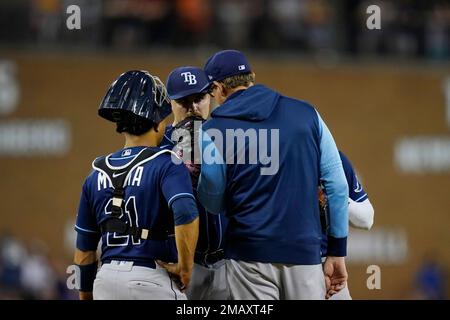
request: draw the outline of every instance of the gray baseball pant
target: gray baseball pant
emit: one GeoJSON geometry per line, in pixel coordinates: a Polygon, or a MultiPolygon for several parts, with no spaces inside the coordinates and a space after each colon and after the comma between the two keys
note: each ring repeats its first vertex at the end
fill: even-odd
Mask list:
{"type": "Polygon", "coordinates": [[[97,274],[94,283],[93,296],[94,300],[187,300],[186,295],[180,291],[176,285],[170,278],[166,270],[157,265],[155,269],[133,265],[132,261],[111,261],[111,263],[103,264],[97,274]]]}
{"type": "Polygon", "coordinates": [[[189,300],[230,300],[230,293],[226,278],[226,269],[225,260],[222,260],[209,267],[206,267],[195,263],[194,266],[190,282],[186,294],[189,300]]]}
{"type": "Polygon", "coordinates": [[[344,288],[337,293],[333,295],[328,299],[330,300],[352,300],[352,298],[349,291],[348,287],[348,283],[344,288]]]}
{"type": "Polygon", "coordinates": [[[227,278],[233,300],[325,300],[326,290],[324,275],[322,269],[322,264],[312,265],[288,265],[273,263],[248,262],[232,260],[226,260],[227,278]]]}

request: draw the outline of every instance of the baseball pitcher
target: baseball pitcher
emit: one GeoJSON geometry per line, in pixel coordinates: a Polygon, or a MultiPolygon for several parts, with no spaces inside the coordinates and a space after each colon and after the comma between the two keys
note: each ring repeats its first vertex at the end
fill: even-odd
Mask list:
{"type": "MultiPolygon", "coordinates": [[[[171,101],[174,118],[173,124],[167,127],[162,147],[169,148],[182,157],[191,174],[192,182],[195,195],[200,171],[199,152],[197,143],[199,134],[198,129],[202,123],[208,118],[211,99],[209,94],[210,84],[203,70],[195,67],[180,67],[170,73],[167,80],[167,89],[171,101]]],[[[193,271],[190,285],[186,292],[188,299],[193,300],[228,300],[230,296],[226,280],[226,274],[223,247],[224,241],[223,237],[226,226],[226,219],[223,214],[215,215],[206,211],[198,201],[197,206],[199,210],[199,222],[200,226],[198,243],[196,248],[193,271]]]]}

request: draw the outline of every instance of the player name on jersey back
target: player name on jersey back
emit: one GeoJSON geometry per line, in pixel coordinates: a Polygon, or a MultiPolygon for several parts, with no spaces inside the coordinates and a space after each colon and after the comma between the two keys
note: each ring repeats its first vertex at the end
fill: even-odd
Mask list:
{"type": "MultiPolygon", "coordinates": [[[[142,177],[143,176],[144,166],[138,166],[136,169],[131,172],[127,178],[124,183],[124,187],[127,186],[140,186],[142,177]]],[[[111,182],[108,178],[107,175],[101,172],[98,172],[97,181],[97,191],[101,191],[102,189],[111,188],[113,187],[111,182]]],[[[118,174],[114,177],[121,175],[119,174],[126,174],[126,172],[121,172],[123,173],[116,173],[118,174]]]]}

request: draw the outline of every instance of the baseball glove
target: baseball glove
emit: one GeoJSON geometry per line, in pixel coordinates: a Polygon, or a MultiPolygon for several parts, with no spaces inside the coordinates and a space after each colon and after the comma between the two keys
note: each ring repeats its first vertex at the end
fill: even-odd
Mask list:
{"type": "Polygon", "coordinates": [[[205,120],[199,116],[195,115],[190,115],[178,123],[174,128],[175,146],[173,150],[183,161],[190,173],[194,189],[196,189],[200,173],[201,155],[199,149],[198,139],[200,126],[205,120]]]}

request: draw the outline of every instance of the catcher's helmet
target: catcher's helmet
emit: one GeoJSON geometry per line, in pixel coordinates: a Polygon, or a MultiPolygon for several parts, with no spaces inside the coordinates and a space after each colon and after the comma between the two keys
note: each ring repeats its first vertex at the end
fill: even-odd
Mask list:
{"type": "Polygon", "coordinates": [[[117,123],[119,132],[126,131],[128,128],[141,127],[144,123],[146,127],[157,125],[172,112],[170,103],[165,86],[158,77],[152,75],[146,71],[138,71],[134,70],[123,73],[113,82],[101,103],[98,112],[100,116],[110,121],[117,123]]]}

